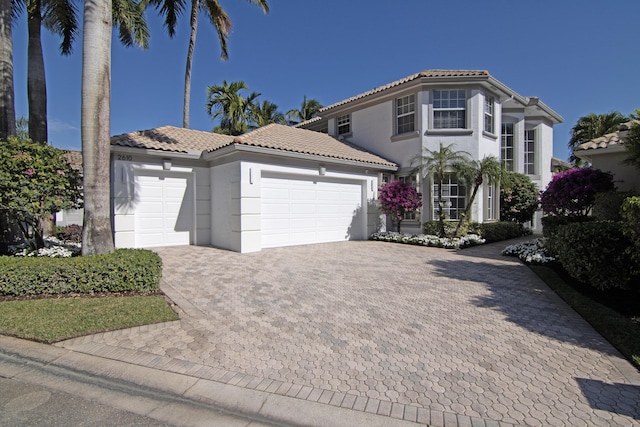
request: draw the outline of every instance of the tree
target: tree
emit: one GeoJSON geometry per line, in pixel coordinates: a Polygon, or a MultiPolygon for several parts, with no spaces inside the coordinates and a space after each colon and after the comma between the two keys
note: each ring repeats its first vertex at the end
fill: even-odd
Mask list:
{"type": "Polygon", "coordinates": [[[323,108],[323,106],[318,100],[314,99],[307,100],[307,96],[304,94],[303,100],[301,106],[299,110],[293,109],[289,110],[286,114],[288,118],[290,124],[294,124],[302,122],[313,118],[317,116],[319,112],[319,110],[323,108]]]}
{"type": "Polygon", "coordinates": [[[442,238],[445,234],[444,220],[445,218],[443,207],[442,188],[443,182],[447,174],[452,172],[457,176],[462,167],[470,161],[470,155],[466,151],[454,151],[454,143],[445,147],[441,142],[438,150],[431,150],[425,147],[422,154],[413,158],[411,164],[418,163],[415,171],[420,171],[424,177],[432,176],[435,183],[437,183],[437,195],[439,230],[439,234],[442,238]]]}
{"type": "Polygon", "coordinates": [[[265,99],[261,104],[256,102],[253,106],[251,120],[250,129],[258,128],[273,123],[282,124],[286,124],[285,116],[279,111],[277,105],[265,99]]]}
{"type": "Polygon", "coordinates": [[[573,152],[578,146],[595,138],[617,131],[620,124],[629,120],[619,112],[614,111],[604,114],[598,114],[592,113],[579,118],[576,124],[571,131],[571,138],[567,145],[571,151],[570,161],[576,166],[582,166],[583,160],[574,155],[573,152]]]}
{"type": "Polygon", "coordinates": [[[401,227],[401,223],[406,213],[416,212],[422,205],[422,195],[408,183],[400,181],[391,181],[379,187],[378,195],[378,199],[380,207],[383,212],[391,217],[392,221],[397,222],[397,231],[400,232],[401,227]]]}
{"type": "Polygon", "coordinates": [[[82,255],[89,255],[109,253],[113,251],[114,247],[110,213],[110,122],[111,42],[112,0],[85,0],[83,23],[82,79],[81,130],[83,161],[84,219],[82,255]]]}
{"type": "MultiPolygon", "coordinates": [[[[189,128],[189,112],[192,64],[197,33],[198,19],[200,12],[204,13],[216,30],[218,37],[221,50],[220,58],[223,60],[228,60],[228,55],[227,38],[231,30],[232,23],[230,18],[226,12],[221,6],[217,0],[191,0],[190,27],[190,38],[187,53],[184,86],[183,121],[183,128],[189,128]]],[[[170,37],[175,36],[175,26],[177,22],[177,17],[181,15],[186,6],[186,0],[147,0],[148,4],[154,5],[159,9],[161,16],[165,16],[165,23],[170,37]]],[[[246,0],[250,3],[259,6],[265,14],[269,12],[269,7],[266,0],[246,0]]]]}
{"type": "Polygon", "coordinates": [[[9,136],[15,135],[16,131],[15,114],[14,91],[12,44],[12,0],[0,0],[0,140],[7,140],[9,136]]]}
{"type": "Polygon", "coordinates": [[[9,142],[0,142],[0,209],[5,210],[20,227],[24,238],[31,243],[35,250],[44,246],[43,233],[40,225],[42,220],[61,210],[76,207],[81,195],[81,181],[79,175],[69,164],[64,156],[64,151],[45,144],[35,143],[28,139],[10,138],[9,142]]]}
{"type": "Polygon", "coordinates": [[[541,203],[544,213],[553,216],[560,216],[583,217],[588,215],[594,205],[596,193],[611,191],[615,188],[612,174],[593,168],[576,168],[555,175],[541,196],[541,203]]]}
{"type": "MultiPolygon", "coordinates": [[[[628,156],[625,160],[626,164],[633,166],[640,170],[640,122],[634,122],[631,126],[627,134],[624,144],[625,149],[627,150],[628,156]]],[[[636,110],[636,115],[640,115],[640,110],[636,110]]],[[[639,118],[634,120],[640,120],[639,118]]]]}
{"type": "Polygon", "coordinates": [[[500,220],[521,223],[530,222],[533,216],[539,205],[539,191],[537,186],[531,180],[528,176],[517,172],[504,171],[501,177],[500,200],[500,220]]]}
{"type": "Polygon", "coordinates": [[[479,189],[486,179],[488,184],[492,185],[500,180],[502,169],[500,161],[494,156],[488,156],[479,161],[472,160],[467,163],[463,163],[460,168],[459,175],[467,188],[473,189],[464,211],[459,220],[455,230],[455,236],[459,235],[460,229],[464,222],[468,221],[470,210],[479,189]]]}
{"type": "Polygon", "coordinates": [[[207,88],[207,111],[213,120],[220,118],[220,125],[214,128],[213,132],[231,135],[240,135],[246,132],[253,113],[254,107],[253,103],[260,94],[253,92],[246,98],[239,93],[242,90],[247,88],[246,84],[242,81],[237,81],[229,83],[224,80],[222,85],[212,85],[207,88]]]}
{"type": "Polygon", "coordinates": [[[16,138],[20,140],[24,140],[29,139],[28,128],[29,124],[28,122],[28,118],[21,116],[16,121],[16,138]]]}

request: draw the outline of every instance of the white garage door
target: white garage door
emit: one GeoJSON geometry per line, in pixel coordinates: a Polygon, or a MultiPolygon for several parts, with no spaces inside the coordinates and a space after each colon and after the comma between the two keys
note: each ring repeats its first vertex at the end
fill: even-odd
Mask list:
{"type": "Polygon", "coordinates": [[[308,179],[307,178],[262,175],[261,184],[261,232],[263,248],[341,241],[362,238],[364,216],[361,211],[362,201],[362,185],[353,181],[337,180],[316,177],[308,179]]]}
{"type": "Polygon", "coordinates": [[[189,245],[194,221],[194,211],[192,177],[187,174],[164,172],[150,173],[144,172],[144,174],[137,174],[135,181],[136,185],[135,190],[136,205],[135,220],[136,247],[148,247],[182,245],[189,245]]]}

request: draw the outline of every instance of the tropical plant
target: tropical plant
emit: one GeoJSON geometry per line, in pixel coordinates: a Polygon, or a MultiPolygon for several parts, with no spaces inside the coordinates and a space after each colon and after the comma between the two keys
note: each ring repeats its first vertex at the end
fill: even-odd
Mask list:
{"type": "Polygon", "coordinates": [[[589,214],[594,204],[596,193],[611,191],[615,188],[612,174],[598,169],[590,168],[577,168],[556,174],[541,195],[541,205],[544,213],[548,215],[559,216],[584,217],[589,214]]]}
{"type": "MultiPolygon", "coordinates": [[[[629,156],[624,160],[626,164],[633,166],[639,170],[640,170],[640,121],[636,121],[636,122],[632,124],[627,134],[624,144],[624,146],[629,156]]],[[[636,114],[631,116],[640,115],[640,110],[636,110],[636,114]]],[[[634,120],[640,120],[639,118],[634,120]]]]}
{"type": "Polygon", "coordinates": [[[14,93],[14,88],[12,50],[12,0],[0,0],[0,140],[6,140],[11,136],[15,135],[16,131],[14,93]]]}
{"type": "Polygon", "coordinates": [[[286,124],[285,116],[279,111],[277,105],[265,99],[261,104],[259,102],[254,104],[252,109],[249,128],[252,129],[258,128],[273,123],[282,124],[286,124]]]}
{"type": "Polygon", "coordinates": [[[458,223],[455,230],[455,236],[459,236],[460,230],[464,222],[469,220],[469,213],[476,196],[479,188],[484,183],[485,179],[489,185],[493,185],[500,180],[502,172],[502,167],[500,161],[494,156],[488,156],[479,161],[473,160],[466,163],[462,163],[459,172],[459,176],[467,188],[472,188],[472,192],[464,211],[460,216],[458,223]]]}
{"type": "Polygon", "coordinates": [[[304,95],[302,103],[300,109],[292,109],[287,112],[286,115],[290,124],[294,124],[302,122],[313,118],[317,116],[320,110],[324,107],[318,100],[314,99],[310,99],[308,100],[306,95],[304,95]]]}
{"type": "Polygon", "coordinates": [[[574,151],[579,145],[606,134],[617,131],[620,124],[629,121],[627,117],[617,111],[613,111],[605,114],[598,114],[592,113],[579,118],[577,122],[573,127],[571,131],[571,137],[567,145],[571,151],[570,161],[576,166],[582,166],[584,161],[573,154],[574,151]]]}
{"type": "Polygon", "coordinates": [[[378,191],[378,199],[380,208],[385,214],[390,216],[392,220],[397,223],[397,232],[400,232],[401,223],[406,213],[416,212],[422,205],[422,196],[416,189],[406,182],[396,180],[383,184],[378,191]]]}
{"type": "Polygon", "coordinates": [[[81,132],[83,159],[84,222],[82,255],[89,255],[111,253],[114,249],[110,210],[110,124],[111,38],[112,4],[111,0],[84,0],[83,32],[81,107],[81,132]]]}
{"type": "MultiPolygon", "coordinates": [[[[187,53],[184,86],[183,121],[183,128],[189,128],[189,115],[191,80],[193,56],[196,40],[199,12],[204,13],[216,30],[221,50],[220,58],[223,60],[228,60],[228,53],[227,38],[231,30],[232,23],[230,18],[226,12],[221,6],[217,0],[191,0],[190,29],[190,38],[187,53]]],[[[175,28],[177,21],[177,17],[182,14],[186,6],[186,0],[144,0],[143,4],[155,5],[159,10],[160,15],[165,17],[165,24],[170,37],[175,36],[175,28]]],[[[250,3],[259,6],[265,14],[270,10],[266,0],[246,0],[250,3]]]]}
{"type": "Polygon", "coordinates": [[[11,137],[8,142],[0,142],[0,209],[7,211],[20,227],[25,240],[35,239],[31,242],[33,250],[44,247],[43,235],[41,227],[41,220],[60,210],[76,207],[81,195],[80,188],[81,181],[79,175],[68,163],[64,156],[64,151],[45,144],[35,143],[30,140],[23,140],[11,137]]]}
{"type": "Polygon", "coordinates": [[[534,212],[538,209],[539,203],[539,190],[536,184],[527,175],[515,172],[508,171],[504,171],[501,177],[500,200],[500,220],[514,222],[522,224],[532,220],[534,212]]]}
{"type": "Polygon", "coordinates": [[[470,160],[470,156],[467,152],[454,150],[454,144],[445,146],[440,142],[438,150],[434,150],[424,147],[422,154],[413,158],[411,164],[418,164],[414,171],[422,173],[423,177],[432,176],[434,181],[437,185],[438,220],[440,225],[439,236],[445,237],[444,215],[442,191],[443,182],[447,174],[453,172],[457,177],[459,172],[470,160]]]}
{"type": "Polygon", "coordinates": [[[246,98],[239,93],[242,90],[247,88],[246,84],[242,81],[237,81],[229,83],[224,80],[222,85],[212,85],[207,88],[207,113],[211,116],[212,120],[220,119],[220,124],[212,130],[216,133],[220,133],[230,135],[240,135],[246,132],[253,115],[255,99],[261,94],[253,92],[246,98]]]}
{"type": "Polygon", "coordinates": [[[28,118],[21,116],[16,121],[16,138],[21,139],[19,140],[24,140],[29,138],[28,127],[29,125],[28,118]]]}

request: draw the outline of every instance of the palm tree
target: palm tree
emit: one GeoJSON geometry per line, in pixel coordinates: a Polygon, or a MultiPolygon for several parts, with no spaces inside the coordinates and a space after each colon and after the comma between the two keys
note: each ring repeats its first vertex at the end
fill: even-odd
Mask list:
{"type": "Polygon", "coordinates": [[[225,79],[222,85],[212,85],[207,88],[207,111],[213,120],[220,118],[220,125],[212,130],[216,133],[220,133],[230,135],[240,135],[246,132],[253,113],[254,107],[253,103],[260,94],[253,91],[246,99],[238,92],[243,89],[247,89],[245,82],[239,81],[228,83],[225,79]]]}
{"type": "Polygon", "coordinates": [[[110,172],[109,168],[110,152],[110,118],[111,44],[112,0],[85,0],[83,21],[82,82],[81,128],[83,160],[84,216],[82,255],[89,255],[113,252],[114,247],[110,214],[110,172]]]}
{"type": "Polygon", "coordinates": [[[14,92],[13,66],[12,55],[12,0],[0,0],[0,140],[8,140],[8,137],[16,134],[14,92]]]}
{"type": "Polygon", "coordinates": [[[567,145],[571,151],[570,161],[576,166],[581,166],[584,161],[573,154],[573,151],[581,144],[604,135],[617,131],[620,124],[630,120],[618,111],[614,111],[604,114],[598,114],[592,113],[579,118],[576,124],[571,131],[571,138],[567,145]]]}
{"type": "Polygon", "coordinates": [[[293,109],[289,110],[286,114],[289,120],[289,124],[294,124],[302,122],[313,118],[317,116],[319,112],[319,110],[323,108],[323,106],[318,100],[314,99],[307,100],[307,96],[304,94],[303,100],[301,106],[299,110],[293,109]]]}
{"type": "Polygon", "coordinates": [[[286,124],[286,120],[284,114],[279,111],[277,105],[265,99],[262,104],[258,103],[254,104],[252,112],[251,123],[249,127],[251,129],[255,129],[273,123],[282,124],[286,124]]]}
{"type": "Polygon", "coordinates": [[[432,150],[424,147],[422,154],[417,156],[412,159],[412,164],[418,163],[418,166],[413,170],[416,172],[420,171],[424,177],[432,176],[437,185],[437,193],[439,232],[440,236],[445,236],[444,221],[445,216],[443,208],[442,191],[443,182],[447,174],[452,172],[457,175],[464,165],[470,161],[470,156],[467,152],[454,150],[454,143],[445,147],[441,142],[438,150],[432,150]]]}
{"type": "Polygon", "coordinates": [[[475,160],[470,161],[466,164],[463,164],[459,171],[459,176],[465,184],[466,188],[473,188],[472,192],[464,211],[461,215],[455,230],[455,236],[459,235],[460,229],[463,223],[469,219],[469,214],[479,188],[484,183],[485,177],[490,186],[499,181],[502,174],[502,166],[500,161],[494,156],[488,156],[479,161],[475,160]]]}
{"type": "MultiPolygon", "coordinates": [[[[218,37],[221,50],[220,58],[223,60],[228,60],[228,53],[227,38],[230,32],[232,24],[230,18],[226,12],[221,6],[217,0],[191,0],[190,29],[191,29],[186,61],[184,88],[183,119],[183,128],[189,128],[189,112],[191,80],[191,75],[194,49],[196,41],[199,13],[204,12],[216,30],[218,37]]],[[[175,26],[177,21],[177,17],[181,15],[186,6],[186,0],[145,0],[147,4],[155,5],[160,10],[160,14],[165,17],[165,23],[170,37],[175,36],[175,26]]],[[[265,14],[269,12],[269,7],[266,0],[246,0],[250,3],[259,6],[265,14]]]]}

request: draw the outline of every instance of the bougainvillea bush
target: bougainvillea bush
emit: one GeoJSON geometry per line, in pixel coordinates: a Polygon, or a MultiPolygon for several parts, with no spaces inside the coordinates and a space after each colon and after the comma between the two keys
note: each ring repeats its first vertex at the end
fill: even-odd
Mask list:
{"type": "Polygon", "coordinates": [[[378,199],[381,211],[391,217],[392,221],[396,222],[397,226],[397,231],[400,232],[401,223],[406,213],[416,212],[422,205],[422,195],[408,183],[400,181],[391,181],[379,187],[378,194],[378,199]]]}
{"type": "Polygon", "coordinates": [[[586,216],[590,213],[595,201],[595,194],[603,192],[612,191],[615,187],[612,174],[598,169],[590,168],[575,168],[555,175],[541,196],[541,203],[543,211],[547,215],[558,216],[573,216],[575,217],[586,216]]]}

